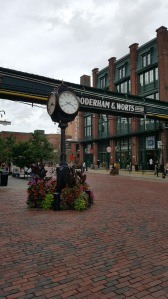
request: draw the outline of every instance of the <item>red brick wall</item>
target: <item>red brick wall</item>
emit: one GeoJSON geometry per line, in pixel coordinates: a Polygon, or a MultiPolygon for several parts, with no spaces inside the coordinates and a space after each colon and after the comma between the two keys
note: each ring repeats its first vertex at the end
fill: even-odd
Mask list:
{"type": "MultiPolygon", "coordinates": [[[[5,138],[9,137],[10,136],[14,136],[16,139],[16,143],[19,143],[21,141],[25,141],[29,140],[32,136],[32,133],[27,133],[13,132],[7,131],[4,131],[0,132],[0,137],[5,138]]],[[[60,134],[45,134],[45,135],[50,143],[54,146],[55,150],[56,149],[58,148],[60,144],[61,136],[60,134]]],[[[66,136],[67,139],[70,136],[66,136]]]]}
{"type": "Polygon", "coordinates": [[[116,87],[114,83],[114,64],[116,60],[116,59],[117,58],[113,57],[108,60],[109,62],[109,90],[114,92],[116,91],[116,87]]]}
{"type": "Polygon", "coordinates": [[[159,84],[160,100],[164,101],[168,101],[168,32],[167,28],[166,28],[162,26],[156,30],[157,34],[157,38],[158,56],[158,60],[159,78],[159,84]]]}
{"type": "Polygon", "coordinates": [[[97,74],[99,69],[97,68],[96,68],[92,70],[92,81],[93,79],[92,85],[93,87],[97,87],[97,74]]]}

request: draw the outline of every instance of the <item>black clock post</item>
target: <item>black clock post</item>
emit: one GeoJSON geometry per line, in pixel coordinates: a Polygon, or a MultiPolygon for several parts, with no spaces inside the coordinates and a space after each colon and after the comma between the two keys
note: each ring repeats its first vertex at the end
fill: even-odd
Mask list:
{"type": "Polygon", "coordinates": [[[60,162],[60,166],[67,166],[66,155],[66,146],[65,135],[65,131],[68,126],[68,125],[69,124],[65,123],[60,122],[59,126],[61,130],[61,151],[60,162]]]}
{"type": "Polygon", "coordinates": [[[70,176],[70,170],[67,164],[66,157],[66,152],[65,131],[69,122],[73,121],[76,116],[77,116],[79,107],[79,103],[78,99],[71,88],[67,87],[66,85],[62,83],[62,84],[58,86],[57,92],[53,92],[49,95],[47,105],[47,109],[48,113],[53,121],[59,123],[59,126],[61,130],[61,153],[59,166],[56,171],[57,177],[57,186],[54,195],[54,210],[60,210],[60,195],[63,188],[65,188],[70,176]]]}

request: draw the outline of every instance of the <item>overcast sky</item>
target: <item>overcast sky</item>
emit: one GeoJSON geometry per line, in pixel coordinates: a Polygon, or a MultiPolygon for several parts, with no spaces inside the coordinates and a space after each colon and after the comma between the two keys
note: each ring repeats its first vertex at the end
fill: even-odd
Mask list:
{"type": "MultiPolygon", "coordinates": [[[[76,0],[0,0],[0,66],[7,68],[35,74],[79,84],[80,78],[84,74],[92,76],[92,70],[96,67],[102,69],[108,65],[108,58],[113,57],[120,58],[129,53],[129,46],[133,43],[137,43],[141,45],[156,37],[156,29],[162,26],[168,27],[168,0],[76,0]]],[[[0,131],[33,132],[37,129],[45,130],[45,133],[56,133],[58,125],[54,125],[47,113],[46,109],[38,108],[33,108],[27,105],[15,103],[11,101],[0,99],[0,110],[5,110],[5,115],[0,116],[0,120],[4,120],[11,121],[11,126],[4,126],[0,124],[0,131]]]]}

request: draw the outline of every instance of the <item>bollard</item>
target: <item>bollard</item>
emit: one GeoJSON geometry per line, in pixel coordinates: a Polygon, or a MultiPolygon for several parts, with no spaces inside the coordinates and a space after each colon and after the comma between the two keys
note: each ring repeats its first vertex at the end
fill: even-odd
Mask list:
{"type": "Polygon", "coordinates": [[[60,211],[60,193],[56,192],[54,194],[53,209],[55,211],[60,211]]]}
{"type": "Polygon", "coordinates": [[[93,204],[93,202],[91,196],[91,191],[89,190],[85,190],[85,191],[88,196],[88,207],[92,206],[90,205],[93,204]]]}

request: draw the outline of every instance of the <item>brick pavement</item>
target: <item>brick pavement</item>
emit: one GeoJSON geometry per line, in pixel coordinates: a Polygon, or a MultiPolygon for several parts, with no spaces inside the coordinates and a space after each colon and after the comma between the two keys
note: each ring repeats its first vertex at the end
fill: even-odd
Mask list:
{"type": "Polygon", "coordinates": [[[65,211],[61,212],[33,210],[28,209],[25,204],[27,182],[20,180],[9,178],[9,183],[7,187],[0,187],[0,229],[1,233],[0,244],[0,255],[1,259],[0,270],[0,299],[19,299],[37,298],[72,299],[127,298],[132,299],[141,298],[145,299],[154,298],[168,298],[168,222],[167,193],[168,181],[154,178],[148,179],[144,177],[122,176],[113,176],[96,173],[87,173],[87,179],[95,194],[95,202],[89,210],[83,212],[65,211]]]}

